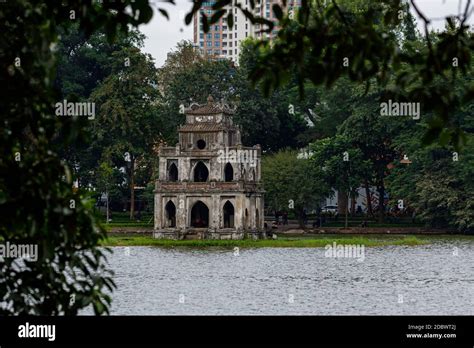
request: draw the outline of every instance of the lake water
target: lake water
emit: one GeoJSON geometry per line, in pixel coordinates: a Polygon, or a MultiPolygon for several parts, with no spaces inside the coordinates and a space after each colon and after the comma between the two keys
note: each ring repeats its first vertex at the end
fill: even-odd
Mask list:
{"type": "Polygon", "coordinates": [[[153,247],[132,247],[127,251],[125,247],[112,248],[114,252],[109,258],[110,266],[115,272],[115,280],[118,288],[113,292],[111,315],[361,315],[474,315],[474,242],[466,240],[436,242],[425,246],[394,246],[365,248],[365,258],[362,262],[352,258],[325,258],[325,248],[278,248],[240,249],[238,255],[232,250],[215,250],[164,249],[153,247]]]}

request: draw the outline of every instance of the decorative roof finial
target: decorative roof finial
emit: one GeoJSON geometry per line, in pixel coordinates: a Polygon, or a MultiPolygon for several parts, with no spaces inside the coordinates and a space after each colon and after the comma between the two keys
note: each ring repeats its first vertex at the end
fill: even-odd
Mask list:
{"type": "Polygon", "coordinates": [[[212,104],[214,101],[213,97],[211,97],[213,96],[209,94],[207,100],[208,104],[212,104]]]}

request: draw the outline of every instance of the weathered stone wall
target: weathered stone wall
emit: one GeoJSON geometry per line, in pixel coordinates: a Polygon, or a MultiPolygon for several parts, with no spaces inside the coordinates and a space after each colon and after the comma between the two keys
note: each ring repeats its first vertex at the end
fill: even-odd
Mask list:
{"type": "MultiPolygon", "coordinates": [[[[241,145],[240,129],[233,125],[232,116],[226,112],[211,116],[199,116],[201,109],[194,107],[192,115],[186,115],[186,124],[179,129],[179,143],[174,147],[161,148],[159,154],[159,179],[156,184],[155,197],[155,220],[154,237],[159,238],[172,238],[177,239],[192,238],[239,239],[244,237],[263,238],[263,189],[260,184],[261,176],[260,162],[261,154],[261,146],[245,147],[241,145]],[[192,208],[199,200],[209,208],[208,228],[196,228],[191,226],[192,208]],[[200,161],[207,167],[209,174],[207,182],[194,182],[194,169],[200,161]],[[224,206],[228,200],[234,208],[234,227],[224,227],[224,206]],[[170,200],[176,208],[176,227],[170,226],[165,207],[170,200]],[[170,167],[173,162],[178,168],[178,178],[176,182],[168,181],[170,167]],[[228,162],[233,166],[233,180],[225,183],[225,167],[228,162]],[[236,151],[225,154],[238,153],[234,160],[230,157],[222,158],[222,151],[236,151]],[[202,150],[197,147],[198,140],[204,140],[207,144],[202,150]]],[[[201,110],[214,110],[212,100],[201,110]]]]}

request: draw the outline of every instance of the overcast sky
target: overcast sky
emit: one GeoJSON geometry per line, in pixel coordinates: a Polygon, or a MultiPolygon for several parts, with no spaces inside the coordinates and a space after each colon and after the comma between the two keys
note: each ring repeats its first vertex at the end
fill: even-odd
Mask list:
{"type": "MultiPolygon", "coordinates": [[[[174,49],[177,43],[182,40],[192,40],[193,31],[192,24],[187,27],[184,23],[184,16],[191,8],[193,2],[186,0],[175,0],[176,5],[165,4],[157,0],[150,0],[154,3],[155,13],[152,20],[146,25],[140,26],[140,30],[147,36],[145,43],[144,51],[151,54],[154,58],[157,66],[160,67],[166,60],[167,53],[174,49]],[[168,9],[169,21],[156,11],[156,5],[168,9]]],[[[421,11],[429,18],[442,18],[448,15],[454,15],[463,12],[467,0],[417,0],[415,2],[421,11]]],[[[433,28],[441,30],[444,26],[444,22],[436,19],[433,23],[433,28]]],[[[472,25],[474,23],[471,16],[469,23],[472,25]]],[[[420,29],[420,21],[417,21],[420,29]]]]}

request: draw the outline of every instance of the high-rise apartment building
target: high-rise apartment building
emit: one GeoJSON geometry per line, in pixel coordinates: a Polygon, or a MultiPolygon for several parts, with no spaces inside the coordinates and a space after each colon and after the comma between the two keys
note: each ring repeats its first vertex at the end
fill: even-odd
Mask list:
{"type": "MultiPolygon", "coordinates": [[[[275,36],[279,28],[275,27],[272,33],[261,33],[262,29],[260,25],[253,25],[247,17],[236,7],[234,3],[225,7],[226,14],[220,18],[219,22],[212,25],[208,33],[204,33],[200,15],[204,13],[209,19],[215,11],[211,8],[216,1],[203,2],[199,15],[194,17],[194,36],[193,40],[196,47],[200,49],[202,53],[217,58],[227,58],[237,63],[240,52],[240,45],[241,41],[248,37],[254,37],[259,38],[275,36]],[[234,18],[233,27],[229,27],[227,23],[227,16],[229,12],[233,14],[234,18]]],[[[272,8],[273,4],[277,3],[281,4],[281,0],[262,0],[253,11],[255,15],[274,21],[276,21],[272,8]]],[[[300,6],[302,0],[288,0],[286,10],[291,11],[300,6]]],[[[248,0],[236,0],[245,8],[250,9],[250,5],[248,0]]]]}
{"type": "MultiPolygon", "coordinates": [[[[262,27],[260,24],[256,24],[254,30],[255,34],[253,35],[258,38],[269,37],[275,37],[279,29],[277,25],[277,20],[273,12],[272,8],[273,4],[278,4],[282,5],[282,0],[264,0],[259,4],[257,5],[254,11],[256,16],[264,18],[273,21],[275,25],[271,33],[261,33],[262,27]]],[[[285,11],[296,11],[301,5],[301,0],[287,0],[287,3],[285,11]]]]}

